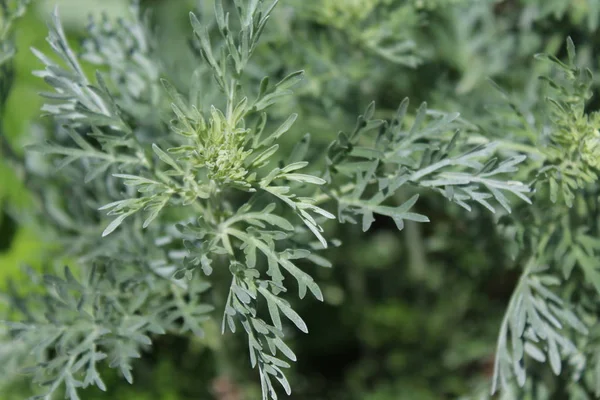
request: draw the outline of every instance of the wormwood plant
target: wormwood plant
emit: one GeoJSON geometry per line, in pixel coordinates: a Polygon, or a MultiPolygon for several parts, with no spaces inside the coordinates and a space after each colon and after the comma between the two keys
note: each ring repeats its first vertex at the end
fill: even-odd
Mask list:
{"type": "MultiPolygon", "coordinates": [[[[188,80],[176,75],[174,66],[162,57],[149,21],[134,2],[129,20],[93,19],[78,52],[68,42],[56,10],[52,17],[47,40],[54,54],[32,50],[45,68],[35,72],[52,90],[42,94],[47,124],[39,127],[43,141],[28,147],[25,159],[12,152],[14,162],[24,168],[42,229],[59,243],[46,257],[70,265],[57,271],[52,261],[43,273],[27,270],[34,288],[23,292],[12,286],[7,297],[6,332],[0,343],[4,369],[24,368],[42,388],[37,398],[50,399],[61,393],[74,400],[90,385],[107,391],[102,375],[106,367],[116,369],[130,384],[133,380],[134,362],[162,335],[204,335],[209,320],[219,320],[226,342],[230,333],[245,335],[250,365],[258,370],[263,399],[278,399],[278,391],[292,393],[285,371],[297,357],[288,341],[296,329],[307,334],[309,328],[294,305],[308,294],[321,302],[325,298],[314,275],[315,267],[331,268],[327,248],[345,245],[327,231],[335,223],[358,223],[366,233],[377,219],[390,218],[400,231],[407,225],[431,221],[419,198],[424,196],[460,207],[465,218],[473,211],[493,213],[522,273],[500,325],[491,393],[500,388],[505,399],[549,389],[543,379],[525,379],[531,360],[546,361],[558,376],[568,363],[572,377],[568,393],[600,392],[598,338],[595,326],[600,278],[595,257],[600,246],[597,237],[598,114],[585,109],[591,94],[592,73],[577,66],[574,45],[568,40],[568,63],[553,56],[540,56],[554,66],[538,89],[540,101],[532,105],[503,92],[505,109],[469,122],[457,113],[429,109],[426,103],[413,108],[405,98],[394,113],[377,113],[374,102],[324,149],[312,144],[310,134],[298,136],[292,149],[284,146],[283,136],[294,134],[314,99],[327,91],[328,70],[313,70],[318,86],[302,86],[304,71],[281,73],[286,64],[263,66],[253,60],[257,53],[268,59],[274,47],[286,46],[267,32],[279,1],[233,0],[233,4],[217,0],[213,15],[189,13],[196,67],[188,80]],[[272,46],[262,49],[261,36],[272,46]]],[[[415,67],[429,56],[412,42],[418,11],[461,2],[350,1],[342,7],[338,1],[295,4],[304,22],[331,25],[322,41],[343,40],[344,45],[399,66],[415,67]],[[390,29],[405,18],[414,22],[400,30],[390,29]]],[[[458,91],[468,91],[480,77],[479,72],[463,80],[458,91]]],[[[314,58],[315,49],[309,46],[291,60],[314,58]]],[[[3,22],[19,15],[4,1],[3,22]]],[[[2,87],[12,82],[9,69],[2,69],[2,87]]],[[[319,129],[339,130],[325,121],[319,129]]],[[[473,10],[473,22],[486,9],[473,10]]],[[[1,45],[9,46],[5,33],[1,45]]],[[[10,50],[1,62],[9,62],[10,50]]]]}
{"type": "Polygon", "coordinates": [[[596,199],[598,126],[598,112],[585,109],[591,94],[592,75],[591,70],[577,66],[575,47],[572,40],[567,39],[568,62],[564,62],[553,56],[539,54],[538,58],[551,64],[554,68],[541,80],[546,85],[539,87],[548,97],[534,108],[526,109],[504,92],[503,97],[511,107],[516,129],[525,131],[529,143],[537,145],[529,151],[537,161],[530,174],[538,208],[520,211],[506,225],[508,234],[515,239],[515,248],[524,266],[524,271],[514,292],[503,320],[498,341],[492,392],[499,386],[509,390],[509,382],[514,376],[519,386],[524,386],[526,377],[525,364],[527,358],[541,362],[547,362],[556,376],[565,368],[563,359],[569,362],[573,381],[568,389],[569,396],[586,398],[588,392],[599,396],[597,355],[593,349],[596,335],[597,299],[600,284],[595,256],[598,246],[596,217],[596,199]],[[585,281],[585,286],[574,283],[575,267],[580,271],[577,281],[585,281]]]}

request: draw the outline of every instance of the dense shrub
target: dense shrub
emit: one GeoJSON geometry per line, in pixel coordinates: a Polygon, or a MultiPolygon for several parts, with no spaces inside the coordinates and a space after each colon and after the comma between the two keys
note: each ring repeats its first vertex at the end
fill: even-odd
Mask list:
{"type": "Polygon", "coordinates": [[[478,398],[584,399],[600,397],[600,333],[597,322],[600,286],[599,233],[600,114],[596,111],[597,32],[600,1],[528,0],[281,0],[151,1],[131,3],[125,18],[94,12],[84,33],[73,22],[66,34],[59,7],[49,14],[41,1],[0,0],[0,111],[3,116],[0,175],[0,263],[3,278],[0,341],[0,387],[8,400],[39,393],[40,398],[278,399],[287,394],[296,399],[403,399],[478,398]],[[38,32],[36,11],[48,22],[47,45],[32,47],[35,64],[23,63],[22,37],[38,32]],[[34,79],[42,97],[23,95],[22,85],[34,79]]]}

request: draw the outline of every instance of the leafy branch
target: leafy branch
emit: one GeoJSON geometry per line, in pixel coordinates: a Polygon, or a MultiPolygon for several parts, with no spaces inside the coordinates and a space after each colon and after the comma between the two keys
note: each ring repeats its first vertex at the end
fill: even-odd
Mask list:
{"type": "Polygon", "coordinates": [[[567,330],[573,330],[585,335],[589,332],[587,328],[571,310],[569,306],[547,287],[560,285],[560,280],[550,274],[542,274],[546,268],[540,268],[537,260],[532,259],[528,263],[512,296],[501,326],[497,346],[492,389],[492,394],[496,392],[499,386],[503,388],[509,387],[509,380],[513,375],[521,388],[525,383],[526,376],[525,363],[525,356],[542,363],[549,359],[551,368],[555,375],[559,375],[562,369],[562,362],[563,358],[578,354],[577,346],[566,336],[567,330]]]}
{"type": "Polygon", "coordinates": [[[373,119],[375,109],[373,103],[358,120],[354,131],[348,135],[342,131],[328,149],[326,179],[339,188],[327,193],[338,202],[339,220],[355,222],[351,214],[363,215],[363,229],[368,229],[377,214],[392,217],[396,222],[398,228],[402,230],[404,218],[419,222],[429,222],[426,216],[407,211],[415,205],[419,195],[412,195],[409,200],[396,208],[384,205],[385,201],[391,201],[400,190],[414,190],[419,187],[432,190],[470,211],[472,202],[477,202],[492,212],[497,212],[488,200],[495,199],[507,212],[511,211],[509,199],[505,193],[513,195],[528,203],[532,203],[526,195],[531,191],[527,185],[517,181],[502,179],[502,176],[511,176],[526,159],[524,155],[515,155],[502,161],[493,156],[497,148],[497,144],[490,142],[474,146],[460,139],[460,129],[466,130],[470,127],[458,120],[458,114],[448,114],[428,111],[425,102],[420,106],[411,124],[407,124],[408,99],[404,99],[391,121],[373,119]],[[369,191],[374,192],[369,200],[362,200],[363,195],[369,191]],[[356,181],[346,182],[352,176],[356,181]]]}

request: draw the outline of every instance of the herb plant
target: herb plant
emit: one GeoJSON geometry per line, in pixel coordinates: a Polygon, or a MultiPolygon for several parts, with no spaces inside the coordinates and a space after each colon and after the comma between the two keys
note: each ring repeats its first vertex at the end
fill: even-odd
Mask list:
{"type": "MultiPolygon", "coordinates": [[[[55,238],[44,272],[28,269],[31,288],[8,287],[0,369],[7,382],[20,367],[42,387],[37,399],[51,399],[62,393],[74,400],[89,386],[108,390],[103,375],[108,366],[132,384],[136,361],[163,335],[204,335],[212,320],[219,320],[225,343],[243,335],[250,366],[256,369],[263,400],[293,393],[286,373],[297,357],[288,338],[309,332],[297,299],[325,300],[317,268],[332,268],[332,248],[344,249],[345,243],[332,233],[338,224],[357,224],[367,236],[375,223],[389,218],[401,235],[413,235],[419,224],[436,224],[437,209],[451,209],[455,218],[473,224],[491,217],[495,232],[520,274],[500,323],[491,384],[482,391],[513,399],[525,393],[537,399],[559,392],[555,380],[543,377],[544,363],[555,376],[569,373],[568,394],[600,397],[597,319],[600,278],[598,226],[599,113],[588,110],[595,80],[590,70],[579,65],[573,40],[566,39],[566,56],[537,55],[539,65],[512,79],[525,83],[536,72],[543,76],[524,92],[506,92],[504,56],[526,54],[529,47],[487,50],[470,46],[472,36],[491,41],[503,27],[489,23],[492,2],[363,0],[289,1],[298,18],[295,27],[305,42],[286,42],[285,17],[277,0],[216,0],[212,12],[204,6],[189,14],[191,39],[177,59],[193,60],[186,68],[164,55],[150,16],[134,1],[129,20],[93,18],[77,52],[65,34],[57,9],[51,17],[47,40],[52,53],[31,49],[43,67],[33,73],[47,84],[38,141],[21,154],[2,136],[2,151],[30,191],[35,211],[30,214],[45,235],[55,238]],[[339,104],[376,92],[393,68],[420,68],[431,56],[428,48],[417,46],[420,15],[438,15],[442,17],[429,33],[442,42],[443,17],[454,22],[454,37],[440,56],[464,72],[455,90],[468,93],[485,76],[501,78],[487,85],[490,109],[483,112],[472,104],[462,116],[452,103],[433,109],[423,102],[416,107],[400,95],[396,109],[377,110],[374,101],[350,117],[354,105],[346,104],[340,118],[339,104]],[[479,64],[456,59],[456,51],[471,52],[479,64]],[[468,21],[462,25],[451,19],[468,9],[468,21]],[[337,133],[328,144],[322,139],[324,130],[337,133]],[[323,34],[307,28],[316,24],[329,27],[323,34]],[[321,53],[326,48],[349,48],[353,51],[321,53]],[[287,45],[286,57],[276,56],[287,45]]],[[[1,104],[5,103],[12,82],[11,61],[14,51],[8,34],[12,21],[24,10],[25,2],[2,0],[1,104]]],[[[523,10],[537,10],[540,21],[552,14],[581,18],[581,12],[554,2],[521,1],[523,10]]],[[[598,6],[588,16],[589,29],[596,29],[598,6]]]]}

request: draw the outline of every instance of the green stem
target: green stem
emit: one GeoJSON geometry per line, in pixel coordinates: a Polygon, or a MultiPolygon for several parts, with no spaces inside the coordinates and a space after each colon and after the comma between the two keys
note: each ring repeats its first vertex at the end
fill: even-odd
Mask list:
{"type": "Polygon", "coordinates": [[[357,185],[353,183],[349,183],[344,185],[336,192],[332,191],[333,196],[327,193],[322,193],[313,197],[315,205],[318,205],[334,199],[335,199],[335,196],[345,194],[353,190],[357,185]]]}
{"type": "Polygon", "coordinates": [[[430,174],[442,168],[451,164],[452,160],[448,159],[444,159],[423,169],[419,170],[415,172],[411,175],[409,180],[415,182],[413,181],[417,181],[425,176],[430,174]]]}

